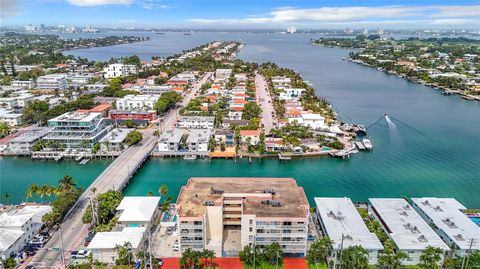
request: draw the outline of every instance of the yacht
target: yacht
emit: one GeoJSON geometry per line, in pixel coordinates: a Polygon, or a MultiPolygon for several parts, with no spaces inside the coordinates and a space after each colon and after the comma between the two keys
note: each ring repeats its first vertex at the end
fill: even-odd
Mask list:
{"type": "Polygon", "coordinates": [[[365,138],[365,139],[362,140],[363,145],[364,145],[367,150],[372,150],[373,148],[373,146],[370,140],[365,138]]]}

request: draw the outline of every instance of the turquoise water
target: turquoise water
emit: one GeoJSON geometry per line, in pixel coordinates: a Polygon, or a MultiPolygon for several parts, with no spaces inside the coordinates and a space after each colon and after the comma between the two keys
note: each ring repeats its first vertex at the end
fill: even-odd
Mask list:
{"type": "MultiPolygon", "coordinates": [[[[153,55],[166,55],[213,40],[243,40],[248,45],[238,54],[242,59],[259,62],[272,61],[295,70],[316,87],[319,95],[328,98],[344,121],[360,123],[369,126],[369,135],[375,146],[374,152],[363,152],[346,161],[327,158],[296,160],[290,163],[280,163],[276,160],[257,160],[250,165],[245,159],[236,163],[231,160],[195,161],[151,159],[141,168],[125,191],[127,195],[145,195],[150,191],[157,193],[160,184],[168,184],[171,195],[175,197],[181,186],[185,184],[189,177],[204,176],[294,177],[305,190],[311,202],[315,196],[347,196],[357,201],[363,201],[371,197],[434,196],[455,197],[467,207],[480,208],[480,147],[478,142],[480,137],[480,103],[467,101],[455,96],[443,96],[438,91],[358,65],[341,60],[350,52],[344,49],[324,48],[308,44],[308,39],[317,37],[313,35],[292,35],[228,33],[194,33],[191,37],[180,34],[152,35],[149,42],[124,45],[110,48],[99,48],[75,51],[75,55],[92,59],[108,59],[137,53],[146,60],[153,55]],[[382,116],[384,112],[388,112],[394,124],[389,126],[382,116]]],[[[87,167],[65,162],[60,164],[9,158],[0,160],[0,191],[12,193],[15,201],[23,200],[24,189],[32,182],[54,182],[66,173],[81,178],[82,184],[88,184],[107,164],[92,162],[87,167]]]]}
{"type": "MultiPolygon", "coordinates": [[[[57,185],[59,179],[66,175],[72,176],[76,181],[78,186],[85,189],[109,164],[112,160],[100,160],[92,161],[84,165],[78,165],[76,162],[67,160],[60,163],[52,161],[35,161],[24,157],[20,158],[4,157],[0,157],[0,193],[8,192],[11,196],[10,203],[20,203],[26,199],[25,192],[28,187],[32,184],[44,184],[57,185]]],[[[34,200],[38,202],[43,201],[48,201],[47,197],[42,198],[36,197],[34,200]]]]}
{"type": "Polygon", "coordinates": [[[480,217],[471,217],[470,219],[476,224],[479,226],[480,226],[480,217]]]}

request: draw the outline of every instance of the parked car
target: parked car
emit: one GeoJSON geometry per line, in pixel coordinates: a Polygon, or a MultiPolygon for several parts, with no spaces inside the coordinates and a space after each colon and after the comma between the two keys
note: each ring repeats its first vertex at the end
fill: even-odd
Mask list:
{"type": "Polygon", "coordinates": [[[93,239],[96,233],[95,231],[91,231],[91,233],[90,231],[84,241],[84,246],[88,246],[88,245],[93,239]]]}
{"type": "Polygon", "coordinates": [[[71,254],[71,258],[74,259],[84,259],[88,257],[89,255],[90,257],[91,251],[83,250],[79,250],[77,251],[72,251],[71,254]]]}

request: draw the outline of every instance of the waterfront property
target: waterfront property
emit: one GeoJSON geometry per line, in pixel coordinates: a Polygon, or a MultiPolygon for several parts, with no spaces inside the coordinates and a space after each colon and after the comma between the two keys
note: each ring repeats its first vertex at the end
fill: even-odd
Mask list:
{"type": "Polygon", "coordinates": [[[46,205],[26,205],[24,204],[6,211],[0,215],[0,261],[10,257],[15,257],[23,248],[40,230],[43,225],[42,216],[51,211],[51,207],[46,205]]]}
{"type": "Polygon", "coordinates": [[[17,126],[23,124],[23,115],[20,113],[15,113],[14,111],[6,109],[1,109],[0,107],[0,122],[4,122],[8,124],[10,126],[17,126]]]}
{"type": "Polygon", "coordinates": [[[287,256],[303,257],[306,253],[309,211],[309,204],[302,187],[298,186],[295,180],[291,178],[191,178],[181,190],[176,203],[180,246],[181,250],[189,248],[198,250],[207,249],[214,250],[217,256],[236,256],[243,247],[250,244],[255,244],[263,246],[278,242],[287,256]]]}
{"type": "Polygon", "coordinates": [[[453,198],[423,197],[425,198],[412,198],[413,206],[425,220],[449,246],[454,246],[455,253],[460,256],[464,256],[469,253],[469,250],[480,250],[480,227],[470,220],[462,211],[466,209],[463,205],[453,198]]]}
{"type": "Polygon", "coordinates": [[[118,221],[118,225],[124,227],[145,227],[149,228],[153,223],[154,220],[158,217],[159,211],[158,205],[160,201],[160,197],[148,196],[128,196],[124,197],[116,209],[119,216],[118,221]]]}
{"type": "Polygon", "coordinates": [[[21,155],[23,154],[27,154],[31,153],[33,145],[47,134],[53,128],[49,127],[37,127],[28,129],[25,132],[19,131],[21,133],[15,137],[8,142],[8,151],[12,153],[21,155]]]}
{"type": "Polygon", "coordinates": [[[186,141],[188,148],[189,152],[208,153],[209,141],[212,136],[212,131],[208,129],[193,129],[189,131],[188,137],[186,141]]]}
{"type": "Polygon", "coordinates": [[[315,198],[316,208],[316,214],[320,223],[321,229],[333,242],[333,248],[335,252],[353,246],[360,246],[368,251],[368,264],[377,264],[378,253],[383,250],[383,246],[375,234],[369,231],[363,220],[350,198],[328,198],[322,197],[320,198],[315,198]]]}
{"type": "Polygon", "coordinates": [[[93,112],[67,112],[55,118],[48,120],[48,126],[53,127],[43,139],[48,141],[61,143],[65,148],[90,148],[108,133],[109,128],[104,118],[102,118],[101,113],[93,112]]]}
{"type": "Polygon", "coordinates": [[[171,129],[166,131],[161,135],[161,136],[158,142],[158,151],[163,152],[174,152],[178,151],[184,135],[184,130],[180,129],[171,129]]]}
{"type": "Polygon", "coordinates": [[[401,264],[406,265],[415,265],[420,263],[420,257],[428,246],[439,248],[443,251],[444,256],[450,249],[435,232],[409,204],[405,199],[399,198],[369,198],[369,214],[380,222],[384,231],[395,244],[398,250],[407,253],[409,257],[401,264]]]}
{"type": "Polygon", "coordinates": [[[128,134],[135,130],[132,128],[116,128],[112,130],[99,141],[100,146],[101,150],[106,151],[120,151],[124,150],[127,146],[123,143],[128,134]]]}

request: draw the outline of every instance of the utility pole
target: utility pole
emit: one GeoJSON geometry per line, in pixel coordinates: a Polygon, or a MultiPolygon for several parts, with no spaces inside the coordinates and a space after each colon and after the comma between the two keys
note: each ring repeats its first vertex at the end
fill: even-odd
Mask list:
{"type": "Polygon", "coordinates": [[[467,252],[467,255],[464,256],[462,263],[462,267],[461,267],[462,269],[467,268],[468,268],[469,257],[470,257],[472,247],[475,239],[473,237],[470,241],[469,248],[467,252]]]}
{"type": "Polygon", "coordinates": [[[149,231],[148,239],[149,249],[149,254],[150,268],[153,268],[152,258],[151,245],[151,241],[152,233],[150,228],[149,231]]]}
{"type": "Polygon", "coordinates": [[[64,253],[63,237],[62,234],[62,225],[60,225],[59,230],[60,234],[61,250],[60,249],[61,253],[61,257],[63,266],[63,268],[66,268],[66,265],[64,253]]]}
{"type": "Polygon", "coordinates": [[[255,236],[254,234],[253,249],[253,261],[254,269],[256,269],[256,243],[255,245],[256,241],[255,236]]]}
{"type": "MultiPolygon", "coordinates": [[[[340,248],[340,252],[339,256],[340,256],[339,258],[341,262],[343,249],[344,238],[344,234],[342,233],[341,243],[340,248]]],[[[342,263],[340,263],[339,268],[343,268],[342,263]]]]}

